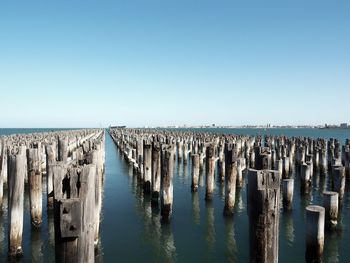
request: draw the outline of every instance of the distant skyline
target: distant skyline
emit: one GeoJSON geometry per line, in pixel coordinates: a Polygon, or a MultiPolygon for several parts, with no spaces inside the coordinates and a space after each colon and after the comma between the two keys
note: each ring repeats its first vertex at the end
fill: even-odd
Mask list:
{"type": "Polygon", "coordinates": [[[301,0],[285,1],[222,1],[218,0],[136,1],[0,1],[0,127],[104,127],[110,125],[125,125],[131,127],[181,125],[256,125],[269,123],[273,125],[309,125],[350,123],[350,1],[301,0]]]}

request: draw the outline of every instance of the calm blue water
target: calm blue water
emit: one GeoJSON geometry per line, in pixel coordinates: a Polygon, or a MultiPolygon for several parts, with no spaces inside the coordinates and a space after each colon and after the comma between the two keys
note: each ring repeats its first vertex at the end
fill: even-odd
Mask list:
{"type": "MultiPolygon", "coordinates": [[[[200,179],[200,187],[198,193],[192,194],[190,190],[191,180],[191,163],[186,166],[181,164],[177,165],[174,177],[174,211],[171,223],[167,225],[161,225],[158,211],[152,211],[149,198],[143,196],[142,192],[137,183],[137,177],[127,165],[108,134],[106,134],[106,172],[104,186],[103,216],[101,227],[101,244],[100,251],[95,260],[99,262],[131,262],[247,262],[249,258],[248,216],[246,210],[246,192],[245,187],[237,192],[235,214],[232,219],[225,219],[222,214],[224,203],[224,186],[217,181],[214,200],[209,206],[204,200],[205,189],[203,173],[200,179]]],[[[280,229],[279,256],[280,262],[304,262],[305,241],[305,206],[309,204],[322,204],[322,192],[327,186],[327,177],[315,175],[311,194],[302,197],[300,193],[300,180],[296,178],[292,213],[281,212],[280,229]]],[[[24,253],[23,262],[49,262],[53,260],[54,251],[52,218],[44,214],[43,226],[39,233],[31,231],[30,225],[28,197],[26,195],[24,226],[24,253]]],[[[337,230],[326,234],[325,247],[325,262],[347,262],[346,257],[350,247],[350,203],[349,182],[347,182],[346,192],[341,210],[340,224],[337,230]]],[[[332,137],[337,138],[343,142],[346,138],[350,138],[349,130],[286,129],[273,129],[266,131],[259,129],[210,129],[204,131],[224,133],[247,134],[268,134],[293,136],[332,137]]],[[[7,200],[3,205],[3,211],[0,217],[0,262],[7,262],[7,200]]],[[[30,129],[20,130],[14,129],[8,130],[0,129],[0,134],[27,132],[34,132],[30,129]]],[[[44,207],[47,201],[43,198],[44,207]]]]}

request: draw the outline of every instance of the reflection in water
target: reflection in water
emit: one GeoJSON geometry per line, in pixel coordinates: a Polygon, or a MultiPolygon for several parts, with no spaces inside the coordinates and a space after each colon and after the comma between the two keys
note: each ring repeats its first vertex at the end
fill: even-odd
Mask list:
{"type": "Polygon", "coordinates": [[[54,247],[55,243],[54,228],[54,215],[53,211],[49,211],[47,221],[48,219],[48,239],[49,245],[54,247]]]}
{"type": "Polygon", "coordinates": [[[238,212],[242,213],[244,210],[245,209],[243,197],[242,198],[243,192],[242,194],[241,188],[236,188],[236,199],[235,203],[236,202],[235,206],[237,206],[238,212]]]}
{"type": "Polygon", "coordinates": [[[43,243],[41,237],[41,231],[37,229],[33,229],[31,232],[31,255],[31,262],[43,262],[43,250],[42,252],[43,247],[43,243]]]}
{"type": "Polygon", "coordinates": [[[200,209],[199,196],[198,192],[193,192],[192,195],[192,211],[194,222],[197,225],[201,224],[200,223],[200,209]]]}
{"type": "Polygon", "coordinates": [[[291,248],[292,247],[295,237],[294,223],[293,221],[292,210],[285,210],[283,214],[283,218],[285,226],[286,240],[287,238],[288,244],[291,248]]]}
{"type": "Polygon", "coordinates": [[[234,230],[234,218],[232,217],[226,217],[224,218],[226,237],[227,257],[227,261],[230,262],[238,262],[237,255],[237,247],[234,230]]]}
{"type": "Polygon", "coordinates": [[[219,187],[218,192],[219,192],[219,196],[222,201],[225,201],[225,187],[224,183],[220,182],[218,183],[219,187]]]}
{"type": "Polygon", "coordinates": [[[161,262],[175,262],[176,260],[176,250],[172,228],[171,224],[162,224],[161,229],[161,238],[162,246],[161,246],[164,250],[165,255],[165,259],[162,259],[161,262]]]}
{"type": "Polygon", "coordinates": [[[205,169],[203,169],[200,171],[199,178],[199,185],[200,187],[204,187],[205,185],[205,169]]]}
{"type": "Polygon", "coordinates": [[[325,255],[324,262],[335,263],[339,262],[339,249],[338,240],[341,238],[339,234],[335,231],[327,231],[326,234],[326,238],[325,255]]]}
{"type": "Polygon", "coordinates": [[[136,173],[130,178],[130,184],[133,194],[135,195],[137,212],[141,218],[144,226],[142,235],[145,240],[145,243],[150,246],[155,253],[151,253],[155,257],[154,262],[176,262],[176,248],[173,234],[171,224],[161,224],[160,210],[158,206],[152,206],[151,200],[151,196],[143,193],[142,184],[138,181],[136,173]]]}
{"type": "Polygon", "coordinates": [[[216,240],[216,235],[214,221],[215,221],[214,210],[213,202],[206,202],[206,206],[207,222],[207,232],[206,239],[208,246],[208,247],[211,252],[214,248],[216,240]]]}

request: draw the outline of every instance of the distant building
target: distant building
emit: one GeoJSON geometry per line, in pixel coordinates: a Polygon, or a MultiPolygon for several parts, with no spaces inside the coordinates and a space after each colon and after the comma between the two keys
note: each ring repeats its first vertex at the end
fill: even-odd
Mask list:
{"type": "Polygon", "coordinates": [[[348,124],[346,123],[341,123],[340,126],[340,128],[348,128],[348,124]]]}

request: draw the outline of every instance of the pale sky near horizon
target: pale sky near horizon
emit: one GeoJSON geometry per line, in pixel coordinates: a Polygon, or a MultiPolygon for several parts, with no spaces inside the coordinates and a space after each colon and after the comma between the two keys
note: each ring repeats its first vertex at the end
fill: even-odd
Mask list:
{"type": "Polygon", "coordinates": [[[0,127],[95,127],[113,125],[142,126],[215,124],[219,125],[272,124],[316,124],[350,122],[350,1],[325,0],[261,1],[182,0],[106,1],[0,1],[0,127]]]}

